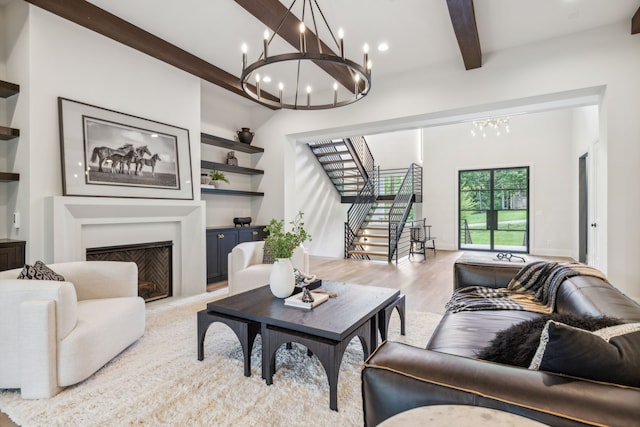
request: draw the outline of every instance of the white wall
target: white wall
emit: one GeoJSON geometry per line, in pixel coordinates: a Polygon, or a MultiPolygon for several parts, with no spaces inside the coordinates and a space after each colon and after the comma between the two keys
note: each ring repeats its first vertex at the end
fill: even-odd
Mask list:
{"type": "Polygon", "coordinates": [[[450,116],[492,110],[499,106],[521,103],[530,98],[540,101],[564,92],[602,86],[606,87],[600,111],[600,138],[608,171],[606,178],[607,190],[602,199],[603,206],[607,207],[608,215],[603,221],[601,229],[606,272],[615,284],[632,295],[640,295],[640,270],[629,268],[640,256],[640,247],[636,243],[640,230],[640,223],[633,218],[640,209],[640,197],[636,196],[635,186],[640,180],[640,169],[636,164],[640,154],[640,145],[634,142],[640,133],[640,98],[640,80],[636,77],[640,64],[640,37],[629,35],[628,21],[575,35],[493,53],[485,58],[482,68],[467,72],[457,63],[409,73],[389,79],[375,79],[372,91],[366,100],[335,110],[312,112],[283,111],[267,117],[256,129],[266,141],[265,146],[273,173],[265,174],[265,185],[285,193],[273,195],[260,211],[259,217],[291,217],[302,207],[297,194],[294,140],[306,140],[338,134],[369,134],[396,129],[416,128],[450,116]]]}
{"type": "Polygon", "coordinates": [[[301,143],[296,145],[296,200],[304,214],[305,229],[312,230],[312,239],[304,244],[310,254],[314,255],[340,258],[344,257],[344,226],[347,216],[347,211],[350,205],[341,203],[341,198],[339,194],[311,150],[306,144],[301,143]]]}
{"type": "Polygon", "coordinates": [[[366,136],[367,143],[375,160],[375,164],[383,169],[392,169],[407,168],[412,163],[422,164],[422,151],[420,131],[419,129],[401,131],[371,135],[366,136]]]}
{"type": "Polygon", "coordinates": [[[510,133],[502,133],[499,137],[487,131],[487,138],[470,135],[471,122],[423,129],[425,161],[424,175],[423,208],[425,215],[432,227],[432,231],[438,238],[438,248],[456,250],[458,245],[458,171],[463,170],[528,166],[530,175],[530,252],[536,255],[571,256],[574,238],[575,210],[571,207],[576,189],[572,165],[578,161],[573,155],[572,122],[573,116],[572,111],[567,109],[548,112],[516,116],[510,118],[510,133]]]}
{"type": "MultiPolygon", "coordinates": [[[[24,226],[13,236],[27,240],[27,259],[50,261],[52,257],[52,226],[46,200],[52,195],[62,195],[62,185],[57,103],[58,96],[189,129],[190,137],[193,177],[199,178],[200,148],[200,80],[182,71],[24,2],[15,2],[8,6],[8,19],[16,28],[9,47],[8,78],[17,77],[21,87],[20,102],[28,102],[29,108],[20,110],[18,119],[22,135],[17,150],[16,167],[21,173],[20,189],[17,196],[17,207],[21,212],[24,226]]],[[[192,249],[199,257],[205,248],[195,241],[192,249]]],[[[200,199],[196,186],[195,199],[200,199]]]]}

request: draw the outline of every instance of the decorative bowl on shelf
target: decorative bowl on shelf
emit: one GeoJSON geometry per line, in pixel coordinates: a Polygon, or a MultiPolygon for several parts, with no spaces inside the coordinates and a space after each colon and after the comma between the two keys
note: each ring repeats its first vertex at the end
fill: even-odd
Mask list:
{"type": "Polygon", "coordinates": [[[239,131],[237,131],[237,135],[240,142],[248,144],[250,144],[255,133],[251,132],[249,128],[244,128],[244,127],[239,131]]]}

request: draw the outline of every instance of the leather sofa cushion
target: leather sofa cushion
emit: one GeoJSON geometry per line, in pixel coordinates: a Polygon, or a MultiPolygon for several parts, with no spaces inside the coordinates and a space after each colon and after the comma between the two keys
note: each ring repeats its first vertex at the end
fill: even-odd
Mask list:
{"type": "Polygon", "coordinates": [[[623,323],[618,319],[607,317],[595,317],[569,314],[549,313],[535,319],[516,324],[505,330],[498,333],[488,346],[478,354],[478,358],[489,361],[523,367],[529,367],[540,344],[541,335],[549,320],[557,322],[587,331],[594,331],[623,323]]]}
{"type": "Polygon", "coordinates": [[[538,349],[529,368],[536,369],[590,379],[635,387],[640,387],[640,323],[619,325],[593,332],[587,331],[550,320],[543,330],[538,349]]]}
{"type": "Polygon", "coordinates": [[[472,311],[453,313],[447,311],[427,345],[427,349],[460,356],[476,358],[478,353],[487,346],[490,341],[494,339],[497,333],[523,321],[539,318],[540,314],[531,312],[511,310],[488,310],[484,311],[472,311]]]}

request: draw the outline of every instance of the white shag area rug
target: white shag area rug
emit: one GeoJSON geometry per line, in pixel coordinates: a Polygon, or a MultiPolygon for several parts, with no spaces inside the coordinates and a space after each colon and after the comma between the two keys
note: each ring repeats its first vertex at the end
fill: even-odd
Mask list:
{"type": "MultiPolygon", "coordinates": [[[[358,338],[352,340],[345,353],[340,369],[338,389],[338,413],[329,409],[329,387],[324,369],[315,356],[307,357],[305,348],[294,343],[292,351],[282,347],[277,352],[276,370],[271,387],[261,379],[260,336],[255,342],[252,353],[252,376],[244,378],[242,352],[236,335],[225,325],[216,322],[209,327],[205,341],[205,359],[197,361],[196,312],[205,308],[207,302],[225,296],[226,288],[219,291],[181,299],[159,301],[147,305],[147,328],[144,336],[88,379],[64,390],[53,398],[45,400],[22,400],[18,390],[0,390],[0,409],[20,426],[127,426],[134,425],[167,426],[363,426],[360,374],[364,355],[358,338]]],[[[393,311],[388,338],[424,348],[441,316],[433,313],[406,312],[406,336],[400,336],[398,314],[393,311]]]]}

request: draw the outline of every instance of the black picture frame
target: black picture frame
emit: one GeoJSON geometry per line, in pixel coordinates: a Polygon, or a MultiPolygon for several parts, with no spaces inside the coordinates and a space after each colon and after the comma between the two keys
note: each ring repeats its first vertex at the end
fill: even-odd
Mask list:
{"type": "Polygon", "coordinates": [[[63,188],[63,196],[123,197],[132,198],[181,199],[193,200],[193,191],[189,131],[183,128],[60,97],[58,98],[63,188]]]}

